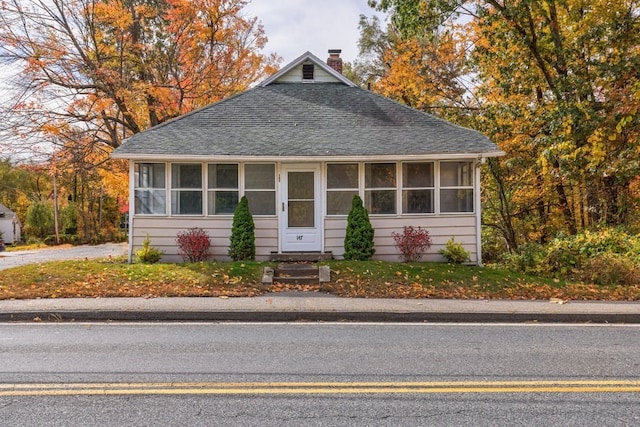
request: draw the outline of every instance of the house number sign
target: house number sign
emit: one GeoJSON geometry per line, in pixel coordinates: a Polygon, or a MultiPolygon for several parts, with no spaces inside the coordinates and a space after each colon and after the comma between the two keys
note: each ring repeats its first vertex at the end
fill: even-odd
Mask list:
{"type": "Polygon", "coordinates": [[[296,238],[296,240],[300,241],[303,240],[303,235],[297,235],[296,238]]]}

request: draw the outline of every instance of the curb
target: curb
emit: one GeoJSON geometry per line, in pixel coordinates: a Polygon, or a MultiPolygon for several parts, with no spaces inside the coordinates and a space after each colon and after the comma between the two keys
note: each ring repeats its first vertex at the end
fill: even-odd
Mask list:
{"type": "Polygon", "coordinates": [[[86,310],[64,310],[44,311],[26,310],[0,313],[0,322],[151,322],[372,322],[447,323],[557,323],[640,324],[640,314],[630,313],[534,313],[458,312],[396,312],[287,311],[154,311],[86,310]]]}

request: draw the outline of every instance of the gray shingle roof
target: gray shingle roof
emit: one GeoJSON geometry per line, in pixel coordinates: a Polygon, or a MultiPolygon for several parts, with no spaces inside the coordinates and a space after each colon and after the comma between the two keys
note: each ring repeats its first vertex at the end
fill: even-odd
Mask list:
{"type": "Polygon", "coordinates": [[[366,90],[341,83],[275,83],[257,87],[150,129],[128,138],[114,153],[114,157],[166,156],[257,156],[264,155],[272,157],[307,156],[321,157],[338,156],[401,156],[447,154],[471,154],[500,155],[500,149],[481,133],[455,125],[431,115],[410,108],[366,90]]]}

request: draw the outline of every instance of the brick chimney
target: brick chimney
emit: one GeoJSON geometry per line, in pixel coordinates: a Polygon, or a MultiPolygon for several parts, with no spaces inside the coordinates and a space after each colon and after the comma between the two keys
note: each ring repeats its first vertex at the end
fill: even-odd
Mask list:
{"type": "Polygon", "coordinates": [[[343,61],[340,57],[341,49],[328,49],[329,57],[326,64],[338,72],[338,73],[342,74],[343,65],[343,61]]]}

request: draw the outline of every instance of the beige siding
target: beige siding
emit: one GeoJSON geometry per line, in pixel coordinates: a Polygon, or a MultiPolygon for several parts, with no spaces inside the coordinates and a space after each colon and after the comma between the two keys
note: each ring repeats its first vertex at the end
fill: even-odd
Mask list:
{"type": "MultiPolygon", "coordinates": [[[[445,247],[446,242],[455,234],[455,241],[463,244],[466,250],[470,252],[471,262],[477,263],[478,259],[476,237],[476,220],[475,215],[453,215],[449,216],[376,217],[370,216],[372,225],[375,231],[374,240],[376,252],[373,259],[392,261],[400,261],[399,254],[392,236],[392,232],[401,232],[404,226],[412,225],[415,227],[420,226],[428,231],[432,241],[432,245],[429,251],[423,256],[423,261],[441,262],[446,260],[437,252],[445,247]]],[[[344,240],[347,221],[345,217],[326,217],[325,222],[325,250],[333,252],[334,257],[342,258],[344,251],[344,240]]]]}
{"type": "MultiPolygon", "coordinates": [[[[232,222],[232,217],[217,218],[191,217],[166,217],[136,216],[133,220],[133,251],[139,250],[148,233],[152,246],[163,251],[164,255],[162,261],[167,262],[178,262],[182,260],[177,250],[176,241],[177,233],[195,227],[203,228],[210,237],[212,242],[211,251],[215,260],[222,261],[230,259],[227,254],[231,232],[232,222]]],[[[277,251],[278,234],[276,218],[265,218],[253,217],[256,225],[255,235],[256,239],[256,259],[261,260],[267,260],[272,251],[277,251]]]]}
{"type": "MultiPolygon", "coordinates": [[[[278,82],[293,83],[298,83],[302,81],[302,64],[298,65],[300,66],[295,67],[287,73],[278,78],[278,82]]],[[[339,81],[335,77],[329,74],[321,68],[316,66],[314,70],[314,78],[313,82],[318,82],[325,83],[329,82],[334,83],[339,81]]]]}

